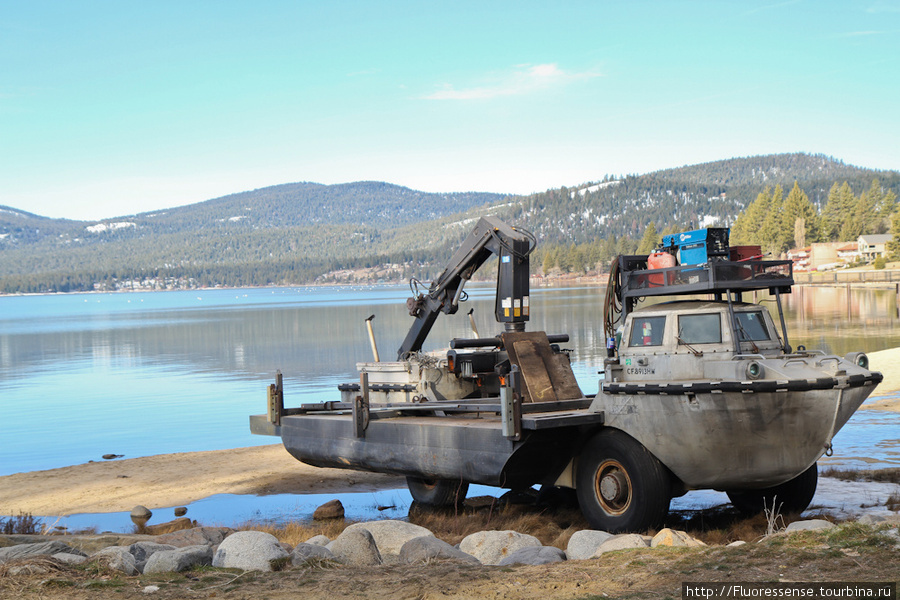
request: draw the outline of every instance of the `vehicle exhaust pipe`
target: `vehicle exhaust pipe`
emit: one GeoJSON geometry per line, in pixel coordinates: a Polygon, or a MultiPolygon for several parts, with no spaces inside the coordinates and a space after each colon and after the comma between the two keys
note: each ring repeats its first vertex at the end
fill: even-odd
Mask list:
{"type": "Polygon", "coordinates": [[[374,362],[380,362],[380,360],[376,342],[372,324],[372,320],[376,317],[374,314],[365,319],[369,338],[374,358],[374,362]]]}
{"type": "Polygon", "coordinates": [[[468,314],[472,331],[475,339],[480,338],[480,336],[473,316],[474,308],[471,308],[468,314]]]}

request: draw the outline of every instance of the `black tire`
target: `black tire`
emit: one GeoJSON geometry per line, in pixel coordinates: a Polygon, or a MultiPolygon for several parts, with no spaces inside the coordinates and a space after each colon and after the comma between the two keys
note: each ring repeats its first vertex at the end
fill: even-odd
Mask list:
{"type": "Polygon", "coordinates": [[[660,525],[667,515],[671,498],[671,478],[667,469],[642,445],[633,438],[619,430],[604,429],[591,438],[582,450],[578,460],[576,479],[576,491],[581,511],[593,528],[611,533],[632,532],[642,532],[660,525]]]}
{"type": "Polygon", "coordinates": [[[427,479],[412,477],[407,477],[407,485],[414,501],[423,504],[433,506],[450,506],[459,505],[466,499],[469,483],[457,480],[427,479]]]}
{"type": "Polygon", "coordinates": [[[755,490],[728,491],[727,495],[736,508],[747,515],[754,515],[762,512],[766,509],[784,514],[803,512],[810,504],[817,488],[817,464],[814,464],[794,479],[774,487],[755,490]]]}

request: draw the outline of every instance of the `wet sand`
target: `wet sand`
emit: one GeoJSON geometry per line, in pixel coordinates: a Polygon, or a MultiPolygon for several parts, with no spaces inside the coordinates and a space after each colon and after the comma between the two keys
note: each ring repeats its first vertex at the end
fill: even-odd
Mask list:
{"type": "MultiPolygon", "coordinates": [[[[20,512],[44,516],[63,516],[72,514],[128,511],[140,504],[152,509],[187,504],[217,494],[239,494],[262,495],[289,493],[363,492],[405,487],[405,479],[401,477],[307,466],[291,457],[280,444],[216,451],[183,453],[89,463],[51,470],[22,473],[0,477],[0,515],[14,515],[20,512]]],[[[885,378],[873,395],[884,396],[900,391],[900,348],[869,353],[871,369],[883,372],[885,378]]],[[[900,396],[869,401],[862,409],[900,412],[900,396]]]]}
{"type": "Polygon", "coordinates": [[[137,505],[155,508],[183,505],[217,494],[239,494],[262,495],[296,493],[361,492],[404,487],[405,479],[401,477],[334,469],[322,469],[299,463],[278,444],[226,450],[170,454],[90,463],[49,470],[21,473],[0,477],[0,515],[15,515],[21,512],[44,516],[64,516],[73,514],[129,511],[137,505]]]}

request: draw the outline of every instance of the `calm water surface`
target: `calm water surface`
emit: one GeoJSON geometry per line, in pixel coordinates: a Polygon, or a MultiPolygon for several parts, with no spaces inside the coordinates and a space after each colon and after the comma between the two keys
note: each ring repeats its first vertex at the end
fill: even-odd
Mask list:
{"type": "MultiPolygon", "coordinates": [[[[302,288],[0,297],[0,475],[83,463],[113,452],[127,457],[277,443],[276,438],[249,435],[247,416],[265,411],[265,388],[278,368],[284,372],[287,405],[338,398],[336,384],[357,379],[355,363],[372,359],[363,321],[372,313],[381,359],[392,360],[411,322],[405,307],[407,286],[380,286],[360,288],[302,288]]],[[[791,342],[843,354],[852,350],[872,351],[900,345],[900,325],[893,291],[836,288],[799,288],[785,300],[791,342]]],[[[584,392],[596,393],[604,354],[602,326],[602,287],[532,289],[532,319],[527,329],[570,334],[574,371],[584,392]]],[[[895,451],[900,437],[900,416],[860,413],[835,439],[838,454],[844,441],[848,460],[873,455],[880,461],[900,463],[895,451]]],[[[471,287],[469,300],[454,317],[441,315],[425,349],[443,348],[451,337],[470,337],[467,310],[472,307],[481,336],[496,335],[502,328],[493,321],[493,288],[471,287]]]]}

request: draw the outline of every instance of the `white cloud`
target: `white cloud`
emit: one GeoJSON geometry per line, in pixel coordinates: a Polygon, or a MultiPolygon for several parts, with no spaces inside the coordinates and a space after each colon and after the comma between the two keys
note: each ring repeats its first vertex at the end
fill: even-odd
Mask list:
{"type": "Polygon", "coordinates": [[[466,100],[487,99],[504,96],[516,96],[565,85],[574,81],[600,77],[600,72],[568,72],[563,70],[555,63],[535,65],[526,64],[513,66],[509,71],[493,73],[483,78],[485,83],[458,88],[451,84],[445,84],[438,90],[422,97],[431,100],[466,100]]]}

